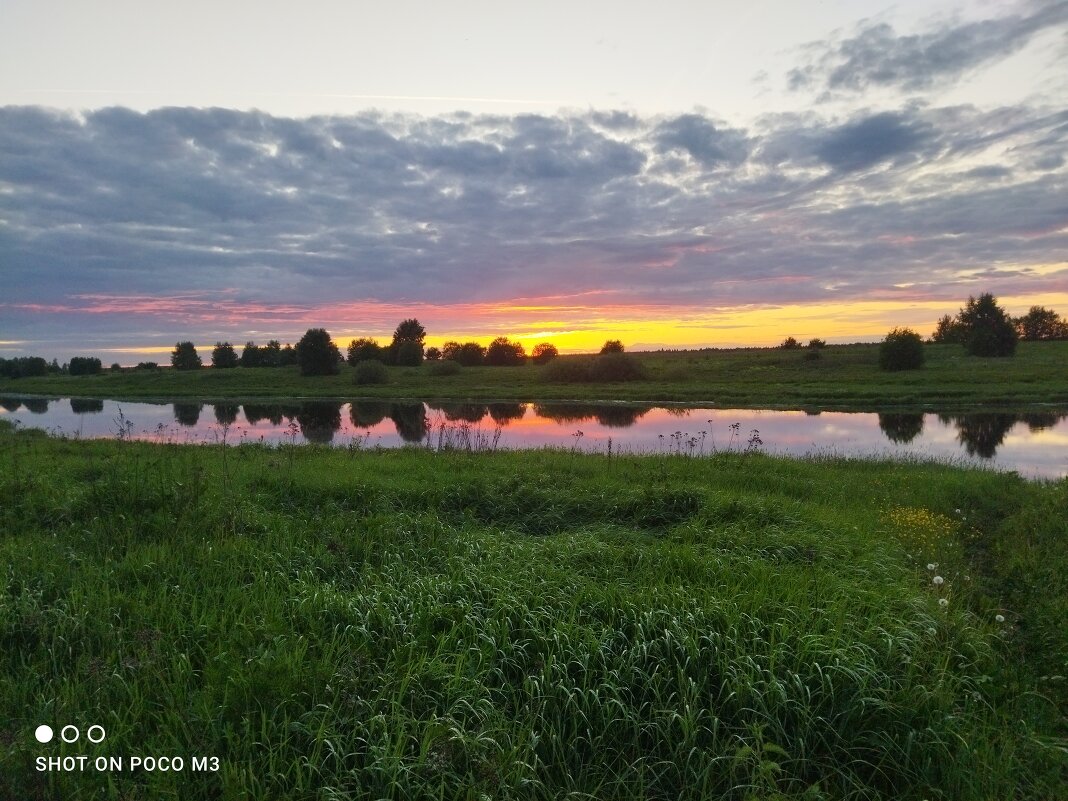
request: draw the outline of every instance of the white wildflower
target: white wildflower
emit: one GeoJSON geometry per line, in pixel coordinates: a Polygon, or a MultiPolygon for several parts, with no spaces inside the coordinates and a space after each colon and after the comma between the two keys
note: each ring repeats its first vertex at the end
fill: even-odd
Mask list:
{"type": "Polygon", "coordinates": [[[995,621],[1000,624],[1005,622],[1005,617],[1001,614],[997,614],[995,617],[995,621]]]}
{"type": "Polygon", "coordinates": [[[939,586],[944,583],[944,578],[939,575],[935,575],[932,580],[933,584],[939,586]]]}
{"type": "Polygon", "coordinates": [[[944,598],[940,598],[939,601],[939,605],[942,607],[947,607],[949,603],[948,599],[944,598]]]}
{"type": "Polygon", "coordinates": [[[928,563],[927,568],[928,571],[933,571],[937,568],[937,564],[935,563],[928,563]]]}

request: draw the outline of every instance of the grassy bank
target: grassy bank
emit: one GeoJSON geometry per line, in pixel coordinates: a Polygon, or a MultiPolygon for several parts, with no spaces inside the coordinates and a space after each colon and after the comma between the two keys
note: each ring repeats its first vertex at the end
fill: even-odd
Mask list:
{"type": "Polygon", "coordinates": [[[821,351],[818,359],[809,358],[809,351],[766,349],[633,354],[645,367],[648,379],[623,383],[589,384],[556,384],[543,381],[543,368],[534,366],[464,368],[455,376],[435,376],[431,367],[390,368],[388,384],[355,386],[351,369],[345,366],[339,376],[303,378],[296,368],[243,368],[220,370],[103,373],[97,376],[0,379],[0,392],[126,399],[151,398],[197,398],[205,400],[280,397],[401,397],[426,399],[541,400],[611,400],[696,402],[723,407],[800,408],[816,406],[860,411],[894,407],[952,407],[1068,403],[1068,342],[1026,342],[1010,359],[986,359],[968,356],[960,346],[926,345],[927,363],[922,370],[890,373],[878,369],[878,345],[831,346],[821,351]]]}
{"type": "Polygon", "coordinates": [[[1059,797],[1065,778],[1064,684],[1068,603],[1067,482],[1035,485],[1008,475],[943,467],[859,461],[801,461],[737,455],[710,458],[597,456],[548,451],[493,453],[155,446],[136,442],[54,440],[0,426],[0,556],[7,567],[0,608],[0,797],[50,799],[644,798],[967,799],[1059,797]],[[181,755],[188,765],[183,773],[36,773],[33,757],[65,755],[181,755]],[[31,732],[42,723],[106,727],[101,745],[37,745],[31,732]],[[190,772],[196,755],[219,757],[219,772],[190,772]]]}

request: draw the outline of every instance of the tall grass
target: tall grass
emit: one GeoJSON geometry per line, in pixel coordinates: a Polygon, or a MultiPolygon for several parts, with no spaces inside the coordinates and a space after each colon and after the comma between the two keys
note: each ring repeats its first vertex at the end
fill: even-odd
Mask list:
{"type": "Polygon", "coordinates": [[[0,797],[113,799],[202,798],[366,799],[1053,798],[1063,789],[1065,688],[1054,679],[1067,657],[1064,519],[1049,514],[1065,501],[1066,484],[1029,484],[1012,476],[929,465],[833,461],[800,462],[735,453],[698,461],[669,455],[604,457],[549,450],[521,453],[451,447],[389,451],[284,446],[196,447],[128,442],[69,442],[0,427],[0,550],[5,568],[0,615],[0,797]],[[65,754],[219,756],[219,773],[36,773],[33,757],[65,754]],[[39,723],[105,726],[108,738],[98,746],[35,743],[32,732],[39,723]],[[935,585],[925,565],[936,562],[945,582],[935,585]]]}

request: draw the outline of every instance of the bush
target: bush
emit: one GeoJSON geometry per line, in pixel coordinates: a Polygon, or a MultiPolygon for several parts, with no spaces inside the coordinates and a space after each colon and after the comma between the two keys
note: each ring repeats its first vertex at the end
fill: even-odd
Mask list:
{"type": "Polygon", "coordinates": [[[427,348],[424,354],[425,361],[438,361],[441,357],[441,352],[439,348],[432,346],[427,348]]]}
{"type": "Polygon", "coordinates": [[[802,358],[806,361],[815,361],[821,359],[821,351],[818,349],[807,349],[802,358]]]}
{"type": "Polygon", "coordinates": [[[383,384],[388,383],[389,379],[389,374],[388,369],[381,361],[373,360],[360,361],[354,368],[353,373],[354,383],[358,385],[383,384]]]}
{"type": "Polygon", "coordinates": [[[589,380],[595,382],[625,382],[646,379],[646,372],[642,364],[632,357],[621,352],[607,352],[593,360],[589,369],[589,380]]]}
{"type": "Polygon", "coordinates": [[[624,344],[619,340],[609,340],[605,342],[600,351],[600,355],[604,355],[614,353],[624,353],[624,344]]]}
{"type": "Polygon", "coordinates": [[[896,328],[889,332],[880,346],[879,355],[879,364],[881,369],[889,371],[896,371],[918,369],[923,365],[925,356],[921,337],[910,329],[904,328],[896,328]]]}
{"type": "Polygon", "coordinates": [[[798,349],[802,347],[799,341],[791,336],[785,339],[779,346],[781,349],[788,350],[798,349]]]}
{"type": "Polygon", "coordinates": [[[121,364],[116,362],[111,364],[110,370],[113,372],[121,372],[122,368],[121,364]]]}
{"type": "Polygon", "coordinates": [[[473,341],[462,343],[451,341],[445,343],[442,349],[441,358],[454,361],[466,367],[477,366],[483,363],[486,353],[486,348],[473,341]]]}
{"type": "Polygon", "coordinates": [[[428,374],[435,377],[444,377],[456,375],[461,372],[462,367],[458,362],[451,360],[440,360],[428,366],[428,374]]]}
{"type": "Polygon", "coordinates": [[[159,369],[159,366],[157,362],[149,361],[144,362],[140,362],[137,364],[135,369],[139,371],[155,371],[159,369]]]}
{"type": "Polygon", "coordinates": [[[359,363],[365,361],[383,361],[385,355],[384,350],[374,339],[366,338],[360,338],[350,342],[347,349],[347,361],[350,366],[354,366],[359,363]]]}
{"type": "Polygon", "coordinates": [[[558,359],[551,362],[542,370],[540,379],[548,383],[586,383],[625,382],[646,379],[646,372],[641,363],[626,354],[617,352],[600,355],[592,359],[558,359]]]}
{"type": "Polygon", "coordinates": [[[300,370],[302,376],[333,375],[339,373],[340,352],[325,329],[318,328],[308,330],[298,343],[295,350],[300,370]]]}
{"type": "Polygon", "coordinates": [[[539,343],[532,349],[531,357],[534,364],[539,365],[546,364],[550,361],[556,358],[559,354],[558,350],[555,345],[548,343],[539,343]]]}
{"type": "Polygon", "coordinates": [[[521,343],[511,341],[505,337],[498,337],[486,348],[485,363],[492,366],[519,366],[524,364],[526,359],[525,349],[521,343]]]}
{"type": "Polygon", "coordinates": [[[992,294],[986,293],[976,298],[970,297],[957,317],[964,332],[964,344],[971,355],[985,357],[998,357],[1011,356],[1015,351],[1018,337],[1016,329],[1009,317],[999,305],[992,294]]]}
{"type": "Polygon", "coordinates": [[[404,340],[396,343],[390,348],[393,354],[393,363],[397,366],[417,367],[421,365],[423,361],[423,346],[421,342],[404,340]]]}
{"type": "Polygon", "coordinates": [[[807,347],[810,349],[821,349],[826,347],[826,342],[823,340],[818,338],[814,338],[809,341],[807,347]]]}

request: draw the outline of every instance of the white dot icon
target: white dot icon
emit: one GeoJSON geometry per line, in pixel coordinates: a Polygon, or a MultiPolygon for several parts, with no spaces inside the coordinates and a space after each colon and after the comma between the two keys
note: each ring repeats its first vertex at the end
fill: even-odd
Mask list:
{"type": "Polygon", "coordinates": [[[47,725],[39,725],[35,731],[35,736],[38,742],[43,743],[48,743],[53,739],[54,733],[52,728],[47,725]]]}

